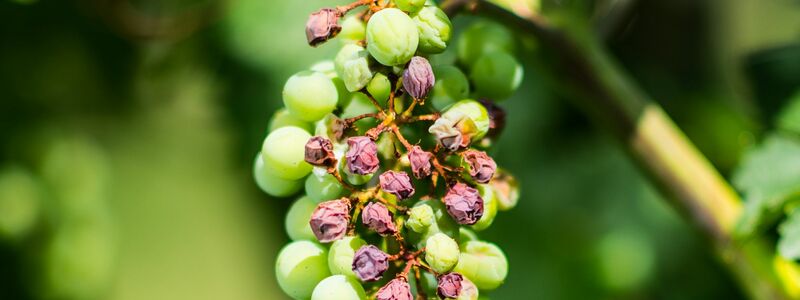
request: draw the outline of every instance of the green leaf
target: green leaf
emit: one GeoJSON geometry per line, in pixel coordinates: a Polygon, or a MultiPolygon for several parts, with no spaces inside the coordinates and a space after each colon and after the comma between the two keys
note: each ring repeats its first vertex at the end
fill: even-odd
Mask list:
{"type": "Polygon", "coordinates": [[[800,134],[800,90],[791,99],[789,103],[783,110],[778,118],[777,123],[777,127],[783,130],[795,133],[796,134],[800,134]]]}
{"type": "Polygon", "coordinates": [[[781,212],[788,202],[800,194],[800,141],[792,137],[776,134],[767,137],[761,145],[751,150],[746,155],[743,163],[735,173],[733,179],[733,184],[743,193],[746,203],[745,211],[739,222],[736,233],[741,236],[749,236],[774,223],[782,216],[781,212]]]}
{"type": "Polygon", "coordinates": [[[787,259],[794,260],[800,259],[800,208],[795,208],[792,212],[781,224],[779,228],[780,237],[778,241],[778,251],[780,255],[787,259]]]}

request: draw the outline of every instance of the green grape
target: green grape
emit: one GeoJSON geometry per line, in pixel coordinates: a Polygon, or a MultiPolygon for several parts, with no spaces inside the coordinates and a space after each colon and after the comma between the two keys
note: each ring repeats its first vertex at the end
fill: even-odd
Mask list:
{"type": "Polygon", "coordinates": [[[347,43],[352,43],[365,40],[366,25],[361,19],[358,15],[352,15],[345,18],[341,23],[342,28],[340,32],[337,37],[347,43]]]}
{"type": "Polygon", "coordinates": [[[514,46],[514,38],[511,32],[501,25],[492,22],[484,21],[474,23],[461,34],[457,42],[458,58],[461,63],[470,66],[483,55],[498,52],[505,52],[509,53],[513,52],[514,46]]]}
{"type": "Polygon", "coordinates": [[[305,190],[309,198],[312,202],[319,203],[328,200],[338,199],[344,192],[344,188],[333,175],[325,173],[322,177],[313,173],[307,177],[305,183],[305,190]]]}
{"type": "Polygon", "coordinates": [[[314,289],[310,300],[366,300],[367,297],[363,287],[353,278],[342,275],[334,275],[322,280],[314,289]]]}
{"type": "Polygon", "coordinates": [[[515,178],[507,171],[501,168],[497,168],[494,178],[489,184],[492,186],[498,201],[497,202],[498,209],[502,211],[510,210],[516,206],[519,198],[519,184],[515,178]]]}
{"type": "Polygon", "coordinates": [[[287,109],[281,108],[274,113],[269,124],[268,131],[269,133],[279,128],[289,126],[294,126],[302,129],[310,133],[312,132],[312,124],[297,118],[290,114],[287,109]]]}
{"type": "Polygon", "coordinates": [[[519,63],[512,55],[502,52],[497,52],[481,56],[473,65],[470,77],[474,85],[476,94],[496,101],[504,100],[512,95],[520,85],[523,75],[523,71],[522,67],[519,63]]]}
{"type": "Polygon", "coordinates": [[[40,215],[42,196],[42,187],[40,182],[28,172],[22,168],[13,166],[3,168],[0,172],[0,239],[19,240],[28,235],[35,226],[40,215]]]}
{"type": "Polygon", "coordinates": [[[338,274],[345,275],[349,277],[356,278],[356,276],[352,269],[353,258],[356,251],[362,246],[366,245],[366,242],[361,238],[354,236],[347,236],[342,239],[336,241],[331,244],[328,257],[328,265],[332,274],[336,275],[338,274]]]}
{"type": "Polygon", "coordinates": [[[407,12],[410,14],[416,13],[422,9],[426,2],[426,0],[394,0],[394,2],[400,10],[407,12]]]}
{"type": "Polygon", "coordinates": [[[369,53],[362,47],[355,44],[346,44],[341,49],[334,60],[336,72],[343,81],[348,91],[353,92],[360,90],[366,86],[373,77],[373,73],[370,68],[369,53]]]}
{"type": "Polygon", "coordinates": [[[43,294],[41,298],[52,299],[97,299],[106,289],[111,282],[113,271],[114,253],[113,236],[105,219],[96,217],[91,220],[85,219],[81,222],[59,227],[45,247],[40,279],[42,286],[36,290],[43,294]]]}
{"type": "Polygon", "coordinates": [[[331,60],[323,60],[311,66],[310,71],[320,72],[324,74],[330,78],[336,87],[338,96],[337,105],[338,108],[343,108],[347,106],[351,98],[350,92],[347,89],[343,80],[339,76],[335,68],[335,63],[331,60]]]}
{"type": "Polygon", "coordinates": [[[376,13],[369,19],[366,30],[367,42],[367,48],[370,54],[380,63],[387,66],[393,66],[402,65],[408,62],[416,52],[419,40],[419,34],[416,25],[410,17],[399,9],[393,8],[387,8],[376,13]]]}
{"type": "Polygon", "coordinates": [[[454,268],[459,259],[460,250],[458,244],[450,237],[442,233],[437,233],[427,238],[426,245],[425,260],[433,270],[439,273],[445,273],[454,268]]]}
{"type": "Polygon", "coordinates": [[[309,122],[313,122],[322,118],[327,114],[332,112],[336,107],[339,96],[335,85],[331,79],[323,73],[311,71],[302,71],[290,77],[284,86],[283,91],[283,103],[291,114],[300,119],[309,122]]]}
{"type": "Polygon", "coordinates": [[[408,228],[416,232],[421,233],[425,232],[432,226],[435,221],[435,215],[433,210],[430,205],[418,205],[411,208],[408,213],[409,216],[405,224],[408,228]]]}
{"type": "Polygon", "coordinates": [[[481,290],[493,290],[500,286],[504,281],[507,275],[508,269],[508,263],[504,253],[496,245],[481,241],[469,241],[461,244],[461,252],[458,263],[453,270],[468,278],[481,290]]]}
{"type": "Polygon", "coordinates": [[[441,111],[457,101],[468,98],[469,93],[469,82],[466,75],[457,67],[449,65],[442,65],[433,67],[433,70],[436,80],[431,92],[429,98],[434,108],[441,111]]]}
{"type": "MultiPolygon", "coordinates": [[[[428,225],[421,228],[427,228],[421,232],[415,232],[413,229],[408,232],[410,239],[415,242],[418,248],[424,248],[428,238],[438,233],[443,233],[450,237],[457,237],[459,225],[457,224],[447,212],[444,205],[441,201],[430,199],[432,200],[423,200],[416,203],[410,210],[413,210],[420,206],[428,206],[433,214],[433,222],[423,221],[428,225]]],[[[423,213],[427,215],[427,211],[423,213]]]]}
{"type": "Polygon", "coordinates": [[[312,166],[305,161],[305,144],[312,137],[309,133],[297,127],[291,126],[286,126],[278,129],[270,133],[263,142],[262,152],[265,168],[271,168],[276,171],[277,176],[284,179],[297,180],[305,176],[311,172],[312,166]]]}
{"type": "Polygon", "coordinates": [[[299,191],[302,185],[300,180],[291,180],[280,178],[273,169],[265,167],[262,157],[259,153],[255,158],[253,166],[253,175],[256,183],[263,192],[275,197],[286,197],[294,194],[299,191]]]}
{"type": "Polygon", "coordinates": [[[288,236],[293,240],[315,240],[315,236],[312,231],[309,223],[311,215],[316,208],[316,203],[310,200],[306,195],[296,200],[288,210],[285,221],[285,226],[288,236]]]}
{"type": "Polygon", "coordinates": [[[498,211],[497,206],[497,199],[494,191],[490,185],[482,184],[477,187],[480,193],[481,197],[484,201],[484,213],[480,220],[476,223],[470,226],[471,228],[477,231],[482,231],[489,227],[493,222],[498,211]]]}
{"type": "Polygon", "coordinates": [[[428,54],[437,54],[443,52],[446,48],[451,36],[452,25],[447,15],[442,10],[435,6],[426,6],[419,11],[412,19],[416,23],[419,33],[419,40],[418,51],[428,54]]]}
{"type": "Polygon", "coordinates": [[[380,103],[385,103],[389,98],[391,91],[391,84],[387,76],[381,73],[376,73],[372,79],[367,86],[367,90],[371,96],[375,99],[380,103]]]}
{"type": "Polygon", "coordinates": [[[473,141],[479,140],[488,132],[490,124],[488,113],[485,107],[477,101],[470,99],[466,99],[457,102],[449,107],[442,115],[443,118],[448,118],[457,119],[462,115],[468,117],[474,124],[475,128],[475,132],[472,137],[473,141]]]}
{"type": "Polygon", "coordinates": [[[330,272],[327,265],[327,250],[322,246],[315,242],[303,240],[291,242],[282,249],[278,255],[276,265],[276,277],[279,285],[284,292],[294,299],[309,299],[318,283],[330,275],[330,272]]]}

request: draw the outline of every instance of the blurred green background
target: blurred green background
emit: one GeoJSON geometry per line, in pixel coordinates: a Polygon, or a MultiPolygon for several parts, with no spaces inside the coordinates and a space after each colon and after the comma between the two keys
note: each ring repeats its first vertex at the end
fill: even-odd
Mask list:
{"type": "MultiPolygon", "coordinates": [[[[282,226],[289,199],[272,199],[260,192],[250,177],[252,159],[266,133],[269,117],[281,104],[281,87],[288,76],[334,54],[337,42],[310,49],[306,43],[303,29],[308,13],[347,1],[206,0],[73,0],[1,0],[0,9],[0,179],[0,299],[284,299],[273,278],[275,253],[288,240],[282,226]]],[[[494,299],[741,299],[741,292],[709,252],[707,243],[664,202],[616,144],[546,84],[548,75],[536,65],[537,44],[526,40],[517,55],[526,63],[525,81],[515,97],[502,103],[509,113],[507,127],[495,151],[497,161],[521,179],[522,196],[517,209],[501,214],[481,237],[502,246],[510,260],[508,283],[488,296],[494,299]]],[[[545,2],[545,6],[579,6],[594,23],[613,54],[647,92],[657,99],[726,177],[739,164],[742,152],[759,140],[787,99],[800,87],[800,0],[633,0],[573,1],[545,2]]],[[[473,19],[459,16],[454,22],[459,29],[473,19]]]]}

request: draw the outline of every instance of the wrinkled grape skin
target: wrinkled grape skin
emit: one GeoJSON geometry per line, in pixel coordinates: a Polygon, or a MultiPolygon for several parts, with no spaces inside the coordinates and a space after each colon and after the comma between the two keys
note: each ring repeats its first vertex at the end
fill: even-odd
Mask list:
{"type": "Polygon", "coordinates": [[[332,112],[336,107],[339,97],[336,87],[332,80],[327,76],[319,72],[307,71],[302,71],[290,77],[284,86],[283,91],[283,100],[284,104],[290,113],[297,118],[309,122],[314,122],[322,118],[327,114],[332,112]]]}
{"type": "Polygon", "coordinates": [[[352,263],[355,252],[362,246],[366,245],[366,242],[361,238],[352,236],[348,236],[344,238],[333,242],[329,250],[328,263],[331,273],[335,275],[338,274],[344,275],[353,278],[357,278],[352,269],[352,263]]]}
{"type": "Polygon", "coordinates": [[[514,38],[511,32],[501,25],[487,21],[481,21],[471,24],[465,31],[461,33],[457,43],[457,54],[459,61],[468,66],[470,66],[483,55],[498,52],[512,53],[514,49],[514,38]]]}
{"type": "Polygon", "coordinates": [[[466,75],[457,67],[448,65],[433,66],[433,71],[436,78],[436,81],[429,97],[434,108],[441,111],[457,101],[468,98],[469,92],[469,82],[466,75]]]}
{"type": "Polygon", "coordinates": [[[355,279],[342,275],[334,275],[322,280],[314,289],[310,300],[364,300],[368,298],[363,288],[355,279]]]}
{"type": "Polygon", "coordinates": [[[286,126],[271,132],[263,142],[262,152],[265,168],[272,168],[277,176],[284,179],[297,180],[307,175],[311,172],[312,166],[305,161],[305,144],[311,136],[309,133],[297,127],[291,126],[286,126]]]}
{"type": "Polygon", "coordinates": [[[288,236],[293,240],[314,240],[315,237],[309,224],[311,214],[316,207],[316,203],[312,202],[306,195],[296,200],[288,210],[285,221],[285,226],[288,236]]]}
{"type": "Polygon", "coordinates": [[[312,202],[319,203],[324,201],[336,199],[340,197],[344,191],[344,187],[339,183],[333,175],[327,174],[320,176],[313,173],[307,177],[305,183],[305,190],[309,198],[312,202]]]}
{"type": "Polygon", "coordinates": [[[302,186],[302,181],[285,179],[278,177],[273,169],[265,167],[261,154],[257,154],[255,158],[253,166],[253,174],[255,182],[261,190],[270,195],[276,197],[285,197],[290,196],[298,192],[302,186]]]}
{"type": "Polygon", "coordinates": [[[396,66],[404,64],[408,62],[417,50],[419,39],[419,34],[416,25],[411,18],[400,10],[395,8],[388,8],[375,13],[370,19],[367,25],[367,49],[372,56],[380,63],[387,66],[396,66]]]}
{"type": "Polygon", "coordinates": [[[294,299],[309,299],[315,287],[321,281],[330,275],[327,263],[327,250],[322,246],[313,241],[295,241],[285,246],[279,253],[276,263],[276,277],[280,287],[285,293],[294,299]]]}
{"type": "Polygon", "coordinates": [[[497,52],[481,56],[473,65],[470,76],[474,85],[476,94],[481,97],[488,98],[497,101],[506,99],[513,95],[521,83],[523,75],[523,70],[521,65],[512,55],[502,52],[497,52]]]}
{"type": "Polygon", "coordinates": [[[448,17],[442,10],[435,6],[426,6],[416,14],[412,18],[417,25],[419,33],[419,38],[418,51],[427,54],[437,54],[443,52],[446,48],[451,36],[452,25],[448,17]]]}
{"type": "Polygon", "coordinates": [[[469,279],[481,290],[493,290],[500,286],[504,281],[507,275],[508,269],[508,263],[505,255],[500,248],[493,244],[480,241],[469,241],[461,244],[461,252],[458,263],[453,271],[460,273],[469,279]]]}
{"type": "Polygon", "coordinates": [[[442,116],[443,118],[447,118],[453,115],[460,113],[465,115],[473,121],[477,132],[472,137],[472,141],[476,141],[482,138],[489,131],[490,121],[486,108],[477,101],[470,99],[466,99],[457,102],[449,107],[442,116]]]}
{"type": "Polygon", "coordinates": [[[367,85],[374,75],[373,71],[370,69],[369,54],[363,47],[353,44],[346,44],[341,49],[336,56],[334,63],[337,74],[343,81],[347,90],[353,92],[360,90],[367,85]]]}

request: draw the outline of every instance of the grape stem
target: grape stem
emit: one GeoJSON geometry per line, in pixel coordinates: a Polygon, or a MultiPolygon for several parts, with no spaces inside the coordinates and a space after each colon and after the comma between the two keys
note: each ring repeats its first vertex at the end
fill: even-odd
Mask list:
{"type": "Polygon", "coordinates": [[[565,98],[573,101],[599,124],[609,130],[627,148],[627,152],[677,210],[684,213],[685,217],[707,236],[720,258],[720,262],[737,278],[740,285],[753,299],[791,299],[800,297],[796,290],[800,283],[800,278],[791,275],[800,272],[797,265],[778,256],[767,237],[756,237],[743,241],[735,238],[734,229],[743,210],[741,198],[662,109],[643,92],[617,64],[585,20],[582,24],[552,23],[544,16],[521,6],[513,6],[509,10],[485,0],[445,0],[441,7],[450,17],[460,12],[488,17],[536,38],[545,57],[538,58],[543,73],[552,75],[547,78],[554,91],[565,93],[565,98]]]}

